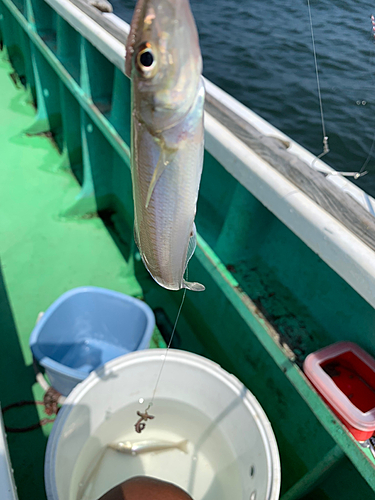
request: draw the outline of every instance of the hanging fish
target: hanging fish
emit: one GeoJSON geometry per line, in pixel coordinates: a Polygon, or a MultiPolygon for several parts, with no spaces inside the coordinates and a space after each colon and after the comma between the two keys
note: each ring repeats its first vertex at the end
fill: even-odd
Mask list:
{"type": "Polygon", "coordinates": [[[126,48],[126,73],[132,80],[132,111],[131,166],[135,215],[134,228],[135,240],[147,270],[158,284],[170,290],[185,288],[201,292],[205,287],[199,283],[185,281],[184,275],[187,264],[196,247],[196,233],[194,221],[203,161],[204,140],[203,111],[205,94],[202,76],[202,62],[197,30],[188,0],[137,0],[126,48]]]}
{"type": "Polygon", "coordinates": [[[128,441],[108,444],[108,447],[122,453],[134,455],[137,455],[141,453],[158,452],[173,449],[178,449],[186,453],[188,452],[187,446],[188,444],[188,440],[185,440],[178,442],[161,441],[157,440],[151,440],[147,441],[132,442],[128,441]]]}

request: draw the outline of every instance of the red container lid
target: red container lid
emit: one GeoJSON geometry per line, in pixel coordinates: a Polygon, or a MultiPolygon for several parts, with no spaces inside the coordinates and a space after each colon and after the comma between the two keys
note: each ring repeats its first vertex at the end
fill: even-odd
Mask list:
{"type": "Polygon", "coordinates": [[[332,408],[346,421],[354,428],[365,431],[375,431],[375,360],[356,344],[349,342],[339,342],[308,355],[304,363],[304,370],[306,375],[332,408]]]}

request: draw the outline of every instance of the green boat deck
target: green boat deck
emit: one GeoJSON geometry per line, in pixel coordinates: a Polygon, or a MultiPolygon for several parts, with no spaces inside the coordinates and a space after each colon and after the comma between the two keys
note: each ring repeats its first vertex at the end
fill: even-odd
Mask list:
{"type": "MultiPolygon", "coordinates": [[[[92,285],[109,288],[144,299],[156,313],[159,330],[167,337],[176,316],[182,294],[167,291],[155,285],[142,265],[132,237],[132,206],[129,161],[129,86],[124,74],[42,0],[22,1],[0,0],[0,41],[2,36],[8,51],[0,52],[0,196],[2,211],[0,223],[0,318],[1,358],[0,399],[2,406],[25,400],[40,400],[43,395],[35,380],[28,340],[38,314],[66,291],[77,286],[92,285]],[[36,11],[35,20],[30,13],[32,5],[36,11]],[[38,114],[32,104],[36,100],[38,104],[38,114]]],[[[375,339],[371,334],[375,320],[375,310],[274,215],[225,170],[210,153],[206,152],[197,216],[198,246],[189,268],[189,276],[205,284],[207,290],[203,294],[188,293],[177,329],[174,346],[203,355],[214,360],[242,380],[258,399],[271,421],[279,447],[282,467],[282,500],[346,500],[355,497],[365,500],[375,498],[375,467],[370,452],[361,448],[330,411],[312,388],[300,368],[307,353],[340,339],[353,340],[375,356],[375,339]]],[[[20,500],[44,500],[43,461],[50,425],[27,433],[8,433],[8,441],[20,500]]],[[[12,410],[3,417],[8,426],[26,426],[45,416],[39,408],[29,406],[12,410]]],[[[165,344],[156,330],[153,340],[154,347],[165,344]]]]}
{"type": "MultiPolygon", "coordinates": [[[[0,333],[1,342],[0,385],[1,402],[3,407],[14,402],[43,398],[43,392],[35,380],[28,340],[39,312],[44,310],[65,291],[78,286],[91,285],[109,288],[141,298],[143,291],[101,219],[97,217],[83,220],[65,219],[60,215],[79,193],[80,187],[70,172],[60,168],[61,156],[51,139],[47,135],[27,136],[24,132],[35,119],[35,112],[23,87],[18,83],[11,65],[0,57],[0,148],[1,152],[0,191],[2,214],[0,221],[0,333]]],[[[46,425],[42,429],[24,433],[8,433],[8,440],[19,498],[45,499],[43,476],[43,464],[46,441],[52,425],[46,425]]],[[[32,424],[45,417],[41,408],[38,416],[36,407],[29,406],[12,410],[4,417],[7,425],[23,427],[32,424]]]]}

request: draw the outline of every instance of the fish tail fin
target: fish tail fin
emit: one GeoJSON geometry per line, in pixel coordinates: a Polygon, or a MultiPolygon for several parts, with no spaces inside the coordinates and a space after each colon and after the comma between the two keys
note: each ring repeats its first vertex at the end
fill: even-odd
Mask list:
{"type": "Polygon", "coordinates": [[[205,286],[204,285],[197,282],[191,282],[185,281],[184,278],[182,283],[183,287],[192,291],[203,291],[205,290],[205,286]]]}
{"type": "Polygon", "coordinates": [[[178,442],[177,448],[183,452],[187,454],[188,452],[188,440],[184,440],[179,443],[178,442]]]}

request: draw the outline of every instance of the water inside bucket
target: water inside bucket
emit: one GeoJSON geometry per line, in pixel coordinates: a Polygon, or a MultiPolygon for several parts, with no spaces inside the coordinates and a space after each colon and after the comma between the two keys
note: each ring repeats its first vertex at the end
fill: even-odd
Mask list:
{"type": "Polygon", "coordinates": [[[120,346],[109,343],[101,339],[92,338],[82,340],[71,345],[60,360],[60,364],[88,373],[110,360],[121,355],[128,353],[130,351],[120,346]]]}
{"type": "Polygon", "coordinates": [[[72,479],[69,500],[96,500],[103,494],[122,481],[137,475],[147,475],[175,483],[190,493],[194,500],[227,500],[231,498],[242,498],[241,479],[234,452],[217,425],[212,423],[202,412],[187,404],[166,399],[156,399],[149,413],[155,416],[154,420],[148,422],[143,434],[137,434],[134,429],[134,424],[137,419],[137,410],[145,410],[146,403],[141,405],[137,402],[109,415],[88,440],[77,459],[72,479]],[[122,441],[168,440],[176,443],[188,439],[187,453],[177,449],[139,454],[135,456],[124,454],[106,447],[108,443],[122,441]]]}

